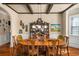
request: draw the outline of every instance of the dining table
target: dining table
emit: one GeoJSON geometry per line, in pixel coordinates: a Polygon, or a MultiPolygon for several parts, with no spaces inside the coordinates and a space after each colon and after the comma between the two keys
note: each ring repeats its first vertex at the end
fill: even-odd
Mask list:
{"type": "MultiPolygon", "coordinates": [[[[28,47],[32,46],[33,49],[35,45],[37,47],[39,48],[39,46],[47,47],[56,46],[58,47],[60,45],[64,45],[64,41],[59,39],[53,39],[41,40],[37,40],[30,39],[26,40],[23,40],[18,43],[21,44],[23,46],[28,46],[28,47]]],[[[29,48],[28,49],[29,51],[29,48]]],[[[57,47],[57,49],[58,49],[58,48],[57,47]]],[[[38,50],[39,50],[39,49],[38,48],[38,50]]],[[[58,54],[58,51],[57,52],[58,54]]],[[[38,54],[39,54],[39,53],[38,52],[38,54]]]]}
{"type": "Polygon", "coordinates": [[[58,42],[54,45],[63,45],[65,42],[64,41],[59,39],[55,39],[43,40],[44,41],[40,40],[35,40],[31,39],[33,40],[27,39],[29,40],[23,40],[19,42],[21,45],[26,45],[31,46],[29,45],[40,46],[52,46],[52,41],[54,42],[58,42]]]}

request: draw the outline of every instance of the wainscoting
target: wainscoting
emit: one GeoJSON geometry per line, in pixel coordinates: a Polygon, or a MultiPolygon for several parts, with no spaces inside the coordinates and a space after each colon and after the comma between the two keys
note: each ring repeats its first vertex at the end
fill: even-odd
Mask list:
{"type": "Polygon", "coordinates": [[[69,36],[69,45],[70,47],[79,48],[79,36],[69,36]]]}

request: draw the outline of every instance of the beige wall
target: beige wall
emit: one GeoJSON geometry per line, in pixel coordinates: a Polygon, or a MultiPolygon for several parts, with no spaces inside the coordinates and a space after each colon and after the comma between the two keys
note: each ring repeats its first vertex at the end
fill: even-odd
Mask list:
{"type": "Polygon", "coordinates": [[[12,35],[16,35],[18,30],[18,26],[17,28],[18,25],[17,23],[18,21],[18,14],[11,9],[5,5],[4,4],[0,4],[0,8],[1,7],[9,13],[11,24],[11,29],[12,35]]]}
{"type": "Polygon", "coordinates": [[[79,4],[77,4],[62,14],[63,18],[63,34],[68,36],[69,34],[69,26],[70,28],[69,23],[69,17],[76,14],[79,14],[79,4]]]}
{"type": "Polygon", "coordinates": [[[68,24],[69,26],[68,21],[68,14],[69,13],[65,12],[62,14],[63,20],[63,35],[64,35],[68,36],[68,26],[69,28],[68,24]]]}
{"type": "Polygon", "coordinates": [[[0,4],[0,7],[4,9],[5,11],[9,13],[11,24],[11,48],[13,46],[13,42],[12,37],[13,35],[17,35],[18,29],[18,23],[17,25],[18,21],[18,14],[5,5],[4,4],[0,4]]]}
{"type": "MultiPolygon", "coordinates": [[[[20,14],[18,15],[19,19],[19,20],[18,24],[19,23],[21,19],[25,25],[28,25],[28,31],[26,34],[23,30],[23,35],[24,33],[25,37],[27,33],[27,38],[29,37],[29,23],[30,23],[37,20],[39,16],[40,17],[41,17],[43,21],[47,22],[51,24],[62,24],[61,20],[62,22],[62,18],[61,14],[44,14],[40,15],[36,14],[20,14]]],[[[61,34],[59,33],[54,33],[53,31],[53,34],[50,30],[50,24],[49,27],[50,37],[57,37],[58,34],[61,34]]],[[[18,26],[19,28],[21,27],[19,26],[18,26]]]]}
{"type": "Polygon", "coordinates": [[[0,45],[2,45],[8,42],[10,42],[10,38],[9,40],[10,36],[9,34],[10,32],[10,26],[8,24],[9,19],[10,20],[7,12],[5,11],[1,8],[0,9],[0,45]]]}

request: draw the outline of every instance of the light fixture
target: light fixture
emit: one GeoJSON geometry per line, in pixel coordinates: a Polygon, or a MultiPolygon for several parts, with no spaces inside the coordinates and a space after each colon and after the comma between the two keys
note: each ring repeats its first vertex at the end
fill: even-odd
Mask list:
{"type": "Polygon", "coordinates": [[[41,25],[35,25],[40,29],[41,27],[41,25]]]}
{"type": "Polygon", "coordinates": [[[36,28],[35,24],[34,26],[33,24],[32,28],[36,28]]]}
{"type": "Polygon", "coordinates": [[[45,25],[44,28],[47,28],[47,25],[45,25]]]}

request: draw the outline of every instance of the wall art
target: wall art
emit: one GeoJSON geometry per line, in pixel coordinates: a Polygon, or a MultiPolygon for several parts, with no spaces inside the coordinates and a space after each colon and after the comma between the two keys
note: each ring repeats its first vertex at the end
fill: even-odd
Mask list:
{"type": "Polygon", "coordinates": [[[1,24],[1,19],[0,22],[1,24]]]}
{"type": "Polygon", "coordinates": [[[26,24],[25,29],[26,33],[28,30],[28,26],[26,24]]]}
{"type": "Polygon", "coordinates": [[[9,27],[11,24],[11,22],[9,20],[8,23],[9,27]]]}
{"type": "Polygon", "coordinates": [[[4,33],[6,31],[5,27],[4,29],[4,33]]]}
{"type": "Polygon", "coordinates": [[[23,23],[21,19],[20,21],[20,25],[21,27],[23,23]]]}
{"type": "Polygon", "coordinates": [[[7,25],[7,22],[6,23],[7,25]]]}
{"type": "Polygon", "coordinates": [[[60,32],[61,30],[61,25],[59,24],[51,24],[51,32],[60,32]]]}
{"type": "Polygon", "coordinates": [[[22,29],[26,28],[24,26],[24,22],[22,25],[22,29]]]}
{"type": "Polygon", "coordinates": [[[19,28],[19,34],[22,34],[23,33],[21,28],[20,30],[19,28]]]}

